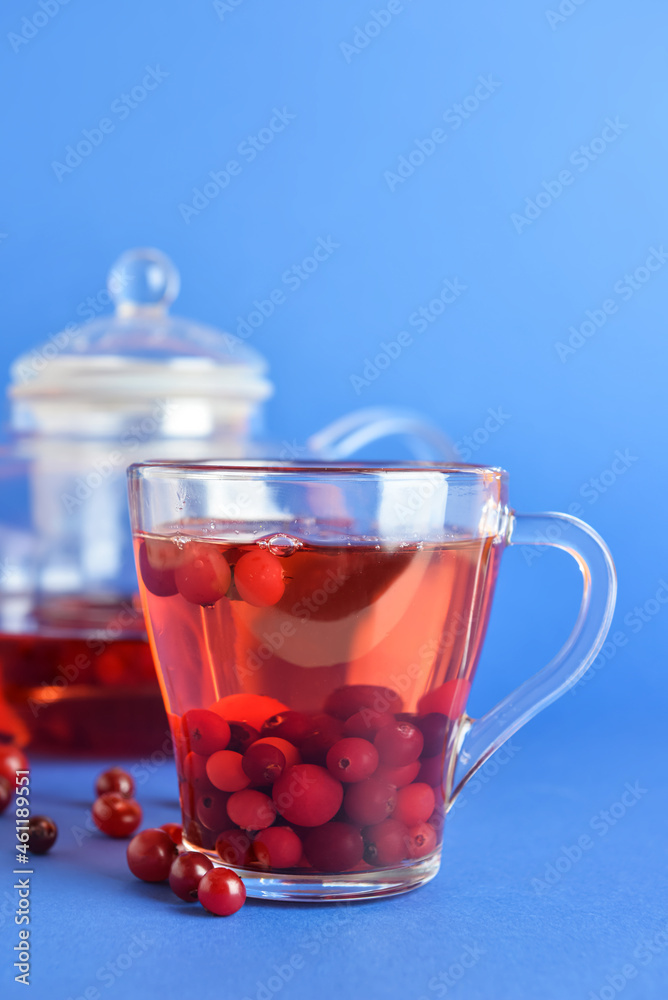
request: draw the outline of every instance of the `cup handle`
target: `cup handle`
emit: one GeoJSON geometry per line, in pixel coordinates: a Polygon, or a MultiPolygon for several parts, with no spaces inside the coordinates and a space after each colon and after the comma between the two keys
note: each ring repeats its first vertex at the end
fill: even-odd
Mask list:
{"type": "Polygon", "coordinates": [[[523,546],[551,546],[568,552],[577,561],[583,576],[583,594],[577,621],[566,643],[550,663],[523,683],[482,717],[475,720],[465,715],[456,737],[458,751],[449,787],[453,789],[448,799],[449,807],[468,780],[492,754],[527,722],[563,694],[578,681],[592,664],[603,644],[611,623],[615,605],[617,584],[614,564],[608,548],[600,536],[588,525],[575,517],[558,513],[523,514],[512,512],[507,537],[508,544],[523,546]]]}

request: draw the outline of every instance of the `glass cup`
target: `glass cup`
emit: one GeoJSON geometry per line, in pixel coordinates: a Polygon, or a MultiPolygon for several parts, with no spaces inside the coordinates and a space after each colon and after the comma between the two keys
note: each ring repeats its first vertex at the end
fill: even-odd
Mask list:
{"type": "Polygon", "coordinates": [[[588,669],[603,644],[613,614],[616,589],[614,565],[604,541],[585,523],[564,514],[518,514],[507,506],[507,475],[502,469],[450,464],[194,463],[138,463],[129,470],[131,513],[137,566],[148,632],[174,739],[186,847],[203,851],[243,876],[249,896],[294,900],[352,899],[403,892],[430,880],[439,869],[444,817],[466,780],[522,725],[571,687],[588,669]],[[477,721],[465,709],[484,637],[502,551],[509,545],[561,547],[575,558],[584,576],[579,618],[566,645],[550,663],[477,721]]]}

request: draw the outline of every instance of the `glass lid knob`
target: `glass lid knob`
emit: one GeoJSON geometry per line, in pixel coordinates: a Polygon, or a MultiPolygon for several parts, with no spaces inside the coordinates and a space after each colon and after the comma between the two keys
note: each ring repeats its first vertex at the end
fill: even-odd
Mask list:
{"type": "Polygon", "coordinates": [[[156,248],[137,248],[125,252],[117,259],[108,275],[107,286],[116,306],[117,314],[123,317],[139,313],[164,313],[179,294],[180,282],[179,272],[170,259],[156,248]]]}

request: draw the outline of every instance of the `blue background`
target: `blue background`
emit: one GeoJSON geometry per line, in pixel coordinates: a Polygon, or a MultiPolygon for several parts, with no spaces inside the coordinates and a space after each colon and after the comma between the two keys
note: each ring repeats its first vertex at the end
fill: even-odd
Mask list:
{"type": "MultiPolygon", "coordinates": [[[[634,961],[639,975],[624,987],[625,998],[665,996],[668,948],[643,966],[633,951],[666,927],[665,607],[651,602],[668,571],[659,518],[666,486],[665,308],[668,267],[637,271],[668,236],[666,179],[668,91],[665,4],[590,0],[558,3],[408,0],[363,47],[371,5],[362,1],[209,3],[70,1],[24,44],[11,41],[39,4],[9,0],[0,15],[0,58],[5,86],[0,257],[2,272],[0,367],[80,317],[82,304],[104,288],[107,269],[122,249],[154,244],[175,259],[183,278],[177,311],[231,330],[278,286],[287,298],[249,339],[268,358],[277,390],[266,415],[272,438],[291,444],[355,406],[393,403],[421,409],[459,442],[475,437],[469,458],[509,469],[513,504],[521,510],[566,509],[575,501],[612,547],[620,577],[616,645],[607,646],[593,676],[516,737],[520,750],[451,816],[443,872],[431,885],[410,896],[357,907],[279,994],[285,997],[440,996],[428,983],[477,942],[486,952],[447,994],[463,998],[612,996],[607,978],[634,961]],[[637,780],[648,792],[547,892],[533,881],[637,780]],[[81,164],[59,178],[52,165],[106,116],[115,127],[81,164]],[[423,333],[407,325],[411,314],[436,296],[448,278],[466,289],[423,333]],[[210,204],[184,221],[182,206],[233,158],[242,168],[210,204]],[[321,236],[340,245],[294,292],[280,277],[310,254],[321,236]],[[351,381],[404,329],[414,342],[364,387],[351,381]],[[276,107],[295,116],[250,163],[238,147],[270,123],[276,107]],[[141,82],[149,65],[168,75],[123,119],[115,102],[141,82]],[[400,182],[390,174],[438,127],[445,138],[400,182]],[[494,91],[464,120],[454,109],[474,93],[482,76],[494,91]],[[489,407],[508,415],[484,441],[489,407]],[[559,349],[588,318],[592,323],[567,354],[559,349]],[[627,456],[624,471],[609,473],[618,451],[627,456]]],[[[128,884],[117,846],[91,836],[79,850],[70,831],[90,797],[92,768],[51,769],[35,771],[45,809],[58,815],[63,829],[59,853],[41,860],[36,879],[34,997],[78,996],[141,927],[157,940],[114,986],[119,996],[253,996],[303,939],[332,920],[331,910],[250,904],[235,921],[218,922],[153,901],[160,892],[128,884]]],[[[577,609],[579,576],[564,554],[526,562],[509,551],[470,708],[477,714],[548,659],[565,639],[577,609]]],[[[148,818],[171,819],[172,774],[166,764],[144,789],[148,818]]],[[[4,921],[0,967],[8,973],[11,933],[4,921]]]]}

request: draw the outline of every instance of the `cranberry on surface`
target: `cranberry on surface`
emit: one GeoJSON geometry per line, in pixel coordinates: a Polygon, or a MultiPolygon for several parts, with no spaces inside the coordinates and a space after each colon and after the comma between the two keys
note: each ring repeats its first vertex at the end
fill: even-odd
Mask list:
{"type": "Polygon", "coordinates": [[[29,763],[27,758],[23,752],[16,746],[12,744],[0,745],[0,775],[6,778],[10,784],[13,791],[16,783],[16,775],[18,771],[28,771],[29,767],[29,763]]]}
{"type": "Polygon", "coordinates": [[[43,854],[49,851],[57,839],[58,831],[57,825],[51,818],[44,816],[34,816],[29,819],[28,830],[29,839],[28,844],[30,852],[34,854],[43,854]]]}
{"type": "Polygon", "coordinates": [[[157,882],[164,881],[168,878],[172,864],[178,855],[177,847],[167,832],[158,828],[145,830],[134,836],[127,847],[127,860],[130,871],[139,879],[149,882],[157,882]]]}
{"type": "Polygon", "coordinates": [[[96,795],[100,796],[108,792],[115,792],[120,794],[126,798],[132,798],[135,791],[135,784],[132,776],[123,769],[119,767],[113,767],[99,775],[96,781],[95,788],[96,795]]]}
{"type": "Polygon", "coordinates": [[[181,899],[187,902],[196,902],[198,898],[198,887],[202,877],[214,867],[213,862],[205,855],[199,852],[186,852],[181,854],[173,861],[169,874],[169,886],[173,893],[181,899]]]}
{"type": "Polygon", "coordinates": [[[95,824],[102,833],[114,838],[123,838],[131,836],[141,823],[142,813],[140,805],[134,799],[127,799],[117,792],[103,793],[92,805],[92,817],[95,824]]]}
{"type": "Polygon", "coordinates": [[[231,870],[220,867],[215,867],[204,874],[198,885],[198,898],[203,907],[215,915],[228,916],[238,911],[244,903],[246,898],[246,891],[242,880],[231,870]]]}

